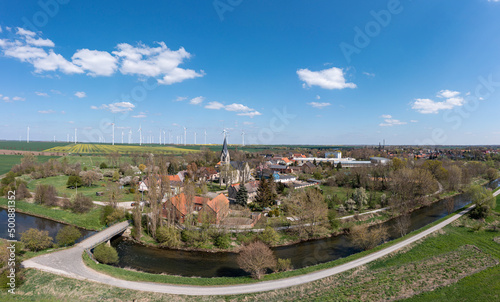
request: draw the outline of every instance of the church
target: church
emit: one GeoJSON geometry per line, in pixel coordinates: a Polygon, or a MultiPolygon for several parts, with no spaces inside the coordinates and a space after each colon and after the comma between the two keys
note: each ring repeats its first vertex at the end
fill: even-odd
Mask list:
{"type": "Polygon", "coordinates": [[[219,173],[219,181],[220,185],[224,184],[230,186],[228,185],[239,183],[244,183],[250,181],[250,168],[247,162],[239,161],[230,161],[230,155],[228,149],[226,136],[224,134],[224,140],[222,149],[220,157],[220,161],[217,166],[219,173]]]}

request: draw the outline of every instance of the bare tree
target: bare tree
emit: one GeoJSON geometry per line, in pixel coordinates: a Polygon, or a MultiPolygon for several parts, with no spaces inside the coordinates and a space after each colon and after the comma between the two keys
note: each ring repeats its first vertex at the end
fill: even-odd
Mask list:
{"type": "Polygon", "coordinates": [[[401,236],[405,236],[407,233],[411,223],[410,214],[407,212],[405,212],[395,218],[395,222],[394,227],[395,228],[397,232],[399,232],[401,236]]]}
{"type": "Polygon", "coordinates": [[[297,190],[285,201],[284,206],[285,211],[290,215],[299,219],[299,231],[308,233],[306,234],[311,237],[320,232],[323,227],[322,223],[326,221],[328,211],[328,207],[321,192],[315,188],[308,188],[304,190],[297,190]]]}
{"type": "Polygon", "coordinates": [[[256,241],[242,248],[238,256],[237,261],[238,265],[244,270],[252,275],[255,279],[260,279],[267,269],[273,269],[276,265],[276,258],[272,251],[263,243],[259,241],[256,241]]]}
{"type": "Polygon", "coordinates": [[[358,225],[353,227],[350,231],[350,237],[351,241],[355,246],[364,250],[368,250],[373,248],[384,241],[388,238],[388,234],[387,230],[384,226],[380,225],[371,227],[364,225],[358,225]]]}
{"type": "Polygon", "coordinates": [[[114,208],[117,208],[117,203],[121,196],[121,193],[120,188],[118,184],[113,182],[108,182],[106,186],[106,189],[105,194],[107,198],[108,204],[114,208]]]}

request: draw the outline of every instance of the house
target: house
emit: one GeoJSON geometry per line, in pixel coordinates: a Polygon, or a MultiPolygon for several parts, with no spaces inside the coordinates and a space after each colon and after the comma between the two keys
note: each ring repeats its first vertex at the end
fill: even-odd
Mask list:
{"type": "Polygon", "coordinates": [[[276,173],[273,174],[274,182],[281,183],[286,183],[293,182],[297,180],[297,177],[293,175],[285,175],[274,172],[276,173]]]}
{"type": "Polygon", "coordinates": [[[193,196],[191,201],[189,201],[185,193],[181,193],[174,196],[169,199],[164,201],[162,209],[162,216],[165,218],[172,218],[179,223],[184,223],[188,215],[198,213],[198,220],[202,222],[202,217],[206,217],[210,223],[219,224],[229,213],[229,200],[222,194],[217,195],[215,198],[211,199],[199,196],[193,196]]]}
{"type": "MultiPolygon", "coordinates": [[[[248,193],[248,198],[247,203],[252,203],[255,198],[256,197],[259,185],[259,181],[250,181],[252,182],[248,182],[244,185],[248,193]]],[[[231,185],[228,189],[228,193],[229,199],[234,200],[236,199],[236,196],[239,190],[240,183],[239,185],[239,183],[231,185]]]]}
{"type": "Polygon", "coordinates": [[[166,181],[168,179],[171,190],[173,195],[176,195],[182,191],[183,183],[179,175],[153,175],[155,176],[148,177],[143,180],[144,181],[139,182],[139,191],[142,192],[148,191],[152,181],[152,183],[156,183],[157,187],[158,188],[161,184],[162,181],[166,181]]]}
{"type": "Polygon", "coordinates": [[[215,198],[208,201],[200,211],[198,218],[201,223],[203,217],[207,218],[210,223],[219,225],[224,218],[226,218],[229,213],[229,201],[225,195],[221,193],[215,198]]]}
{"type": "Polygon", "coordinates": [[[213,181],[218,177],[218,173],[215,168],[209,167],[202,167],[198,169],[198,174],[201,180],[202,179],[204,181],[213,181]]]}

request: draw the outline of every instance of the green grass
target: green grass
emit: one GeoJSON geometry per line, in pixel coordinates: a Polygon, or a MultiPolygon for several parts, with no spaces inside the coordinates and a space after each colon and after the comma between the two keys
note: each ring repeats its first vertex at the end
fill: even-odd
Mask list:
{"type": "Polygon", "coordinates": [[[32,142],[28,143],[25,141],[0,141],[0,149],[10,150],[31,151],[43,151],[47,149],[59,146],[63,146],[68,145],[68,143],[62,142],[50,142],[30,141],[32,142]]]}
{"type": "MultiPolygon", "coordinates": [[[[38,184],[53,185],[56,189],[58,195],[61,196],[65,195],[68,197],[72,196],[76,193],[76,189],[67,188],[66,184],[69,177],[64,175],[50,177],[33,180],[29,180],[28,185],[28,189],[33,192],[34,192],[38,184]]],[[[106,180],[101,180],[91,187],[78,187],[78,193],[81,193],[89,197],[94,201],[106,201],[106,196],[96,196],[96,192],[104,192],[105,190],[106,180]]],[[[126,201],[134,201],[134,194],[121,194],[119,201],[121,202],[126,201]]]]}
{"type": "MultiPolygon", "coordinates": [[[[2,155],[4,154],[0,155],[0,175],[4,174],[10,171],[13,165],[20,164],[23,157],[23,155],[2,155]]],[[[55,158],[59,158],[55,156],[37,156],[37,161],[41,163],[47,162],[50,159],[55,158]]]]}
{"type": "MultiPolygon", "coordinates": [[[[42,217],[72,225],[86,229],[93,230],[100,230],[105,226],[100,223],[101,208],[103,207],[95,206],[90,212],[82,214],[73,213],[69,211],[56,208],[51,208],[36,204],[32,204],[24,201],[16,201],[16,209],[17,211],[42,217]]],[[[5,208],[7,205],[7,198],[0,198],[0,206],[5,208]]]]}

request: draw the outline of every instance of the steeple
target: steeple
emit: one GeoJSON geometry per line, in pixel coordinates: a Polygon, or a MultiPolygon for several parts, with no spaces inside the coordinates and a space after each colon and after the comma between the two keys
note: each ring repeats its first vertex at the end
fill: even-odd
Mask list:
{"type": "Polygon", "coordinates": [[[226,164],[230,163],[230,157],[227,146],[227,141],[226,136],[224,131],[224,139],[223,146],[220,158],[221,164],[226,164]]]}

